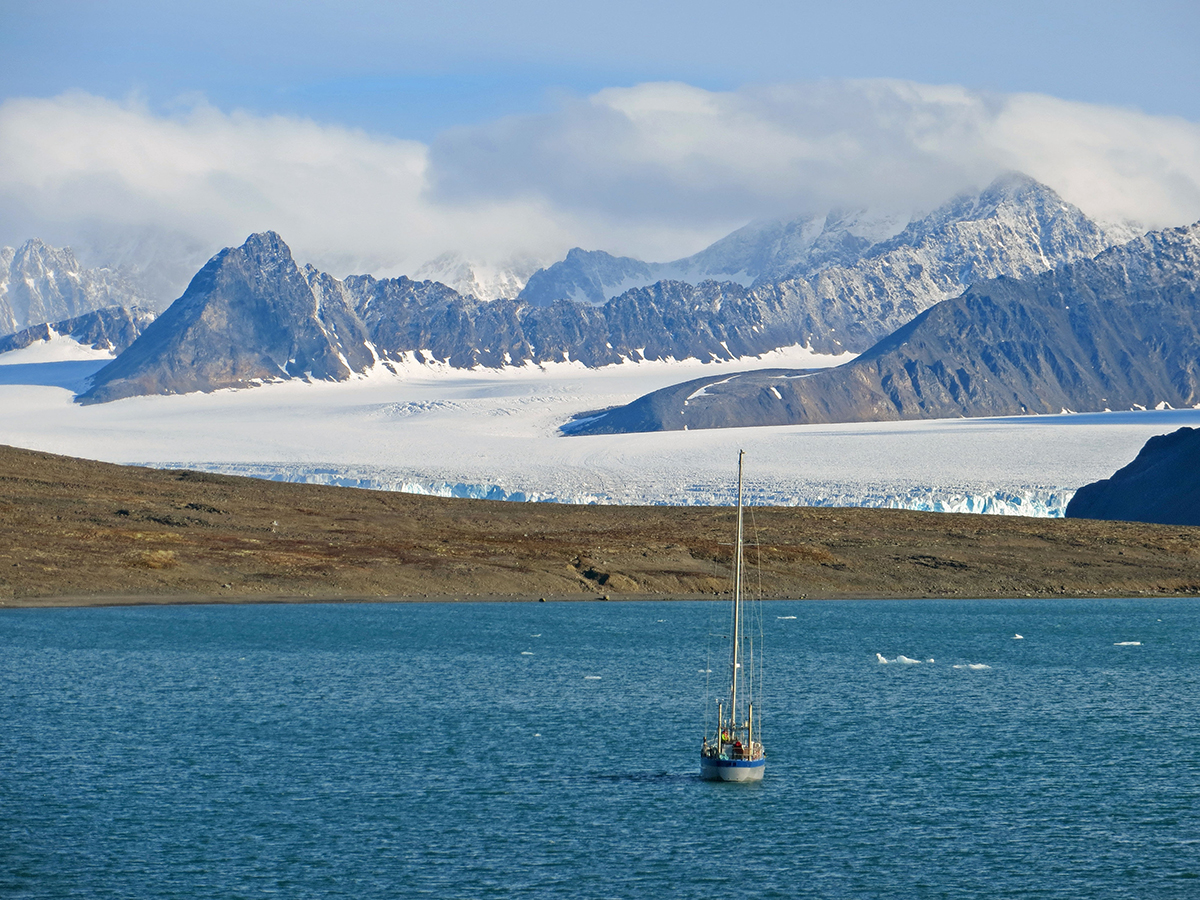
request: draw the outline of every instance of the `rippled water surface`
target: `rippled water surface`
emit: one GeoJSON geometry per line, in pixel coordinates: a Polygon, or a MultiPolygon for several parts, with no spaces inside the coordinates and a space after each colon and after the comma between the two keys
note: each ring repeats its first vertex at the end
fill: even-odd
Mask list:
{"type": "Polygon", "coordinates": [[[721,669],[707,649],[723,621],[716,603],[635,603],[173,607],[0,611],[0,897],[614,897],[715,897],[742,886],[754,897],[1200,897],[1200,603],[1174,600],[779,603],[765,604],[767,776],[760,785],[711,784],[697,778],[707,668],[721,669]]]}

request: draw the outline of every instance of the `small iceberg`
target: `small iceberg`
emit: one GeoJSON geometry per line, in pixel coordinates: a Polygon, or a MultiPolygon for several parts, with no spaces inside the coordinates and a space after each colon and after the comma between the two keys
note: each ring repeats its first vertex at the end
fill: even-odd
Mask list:
{"type": "Polygon", "coordinates": [[[797,617],[793,615],[789,616],[777,616],[777,620],[795,620],[797,617]]]}
{"type": "MultiPolygon", "coordinates": [[[[922,660],[910,658],[901,654],[894,659],[890,660],[886,658],[881,654],[876,653],[877,661],[881,664],[887,664],[898,663],[906,665],[918,665],[922,663],[922,660]]],[[[932,663],[934,659],[929,659],[928,662],[932,663]]]]}
{"type": "Polygon", "coordinates": [[[1123,642],[1118,642],[1114,643],[1114,646],[1142,646],[1142,642],[1138,641],[1125,641],[1123,642]]]}
{"type": "Polygon", "coordinates": [[[1022,640],[1024,639],[1023,635],[1019,634],[1014,634],[1013,639],[1016,640],[1022,640]]]}
{"type": "Polygon", "coordinates": [[[971,664],[956,664],[951,667],[955,669],[962,669],[978,671],[983,670],[987,670],[991,668],[989,665],[980,663],[973,663],[971,664]]]}

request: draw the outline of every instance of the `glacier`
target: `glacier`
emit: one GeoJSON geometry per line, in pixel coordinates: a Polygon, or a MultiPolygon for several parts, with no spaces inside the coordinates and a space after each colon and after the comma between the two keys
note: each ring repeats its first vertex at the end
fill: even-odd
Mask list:
{"type": "Polygon", "coordinates": [[[629,401],[657,388],[699,377],[762,368],[834,365],[849,358],[816,355],[802,347],[733,362],[668,361],[628,363],[591,370],[577,363],[467,370],[414,362],[338,383],[293,381],[240,390],[133,398],[87,407],[72,402],[73,394],[109,357],[59,338],[0,356],[0,443],[109,462],[213,471],[273,479],[485,499],[596,504],[732,504],[738,450],[747,451],[747,494],[752,504],[889,507],[952,512],[1058,516],[1077,487],[1108,476],[1134,458],[1149,436],[1200,424],[1200,410],[1145,410],[1066,415],[719,429],[567,438],[557,429],[572,417],[629,401]]]}

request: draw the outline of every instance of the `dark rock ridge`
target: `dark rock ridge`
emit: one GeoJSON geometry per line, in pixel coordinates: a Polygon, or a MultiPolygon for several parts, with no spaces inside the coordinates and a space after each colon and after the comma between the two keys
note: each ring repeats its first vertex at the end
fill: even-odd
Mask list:
{"type": "Polygon", "coordinates": [[[1073,518],[1128,521],[1174,525],[1200,525],[1200,430],[1184,427],[1173,433],[1150,438],[1132,462],[1119,470],[1110,478],[1089,484],[1079,489],[1068,505],[1065,516],[1073,518]]]}
{"type": "Polygon", "coordinates": [[[54,248],[37,239],[31,239],[18,248],[0,248],[0,335],[12,334],[31,326],[77,318],[94,310],[119,306],[147,308],[151,305],[143,292],[128,273],[110,268],[85,269],[79,263],[70,248],[54,248]]]}
{"type": "Polygon", "coordinates": [[[109,350],[117,355],[128,348],[155,318],[154,312],[138,308],[111,307],[94,311],[72,318],[49,324],[36,325],[0,339],[0,353],[21,349],[40,341],[47,341],[56,336],[65,336],[98,350],[109,350]]]}
{"type": "Polygon", "coordinates": [[[626,406],[568,424],[563,431],[578,434],[742,426],[1056,413],[1156,406],[1191,407],[1200,400],[1200,234],[1200,224],[1153,233],[1101,254],[1022,281],[1002,277],[973,287],[961,296],[934,306],[848,364],[833,369],[765,372],[701,379],[650,394],[626,406]]]}
{"type": "Polygon", "coordinates": [[[599,308],[561,300],[547,307],[531,307],[518,301],[502,300],[481,303],[434,282],[414,282],[406,278],[378,280],[368,276],[352,276],[344,283],[381,359],[397,360],[409,355],[424,361],[444,361],[455,367],[491,367],[574,360],[593,367],[634,359],[732,358],[758,354],[791,343],[792,326],[782,305],[751,297],[745,289],[708,282],[696,286],[672,281],[630,291],[599,308]]]}

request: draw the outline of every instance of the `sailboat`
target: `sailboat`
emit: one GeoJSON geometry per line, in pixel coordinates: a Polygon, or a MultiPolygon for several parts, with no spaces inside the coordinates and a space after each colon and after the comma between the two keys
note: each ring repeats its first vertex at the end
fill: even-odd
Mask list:
{"type": "Polygon", "coordinates": [[[757,686],[753,673],[753,641],[748,639],[743,614],[743,451],[739,451],[737,502],[737,528],[734,558],[734,588],[729,693],[719,702],[716,734],[704,736],[700,762],[701,779],[740,782],[760,781],[763,777],[765,768],[765,753],[759,737],[759,725],[754,704],[753,691],[757,686]]]}

